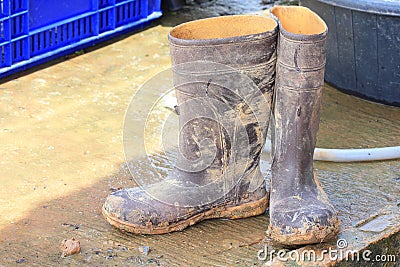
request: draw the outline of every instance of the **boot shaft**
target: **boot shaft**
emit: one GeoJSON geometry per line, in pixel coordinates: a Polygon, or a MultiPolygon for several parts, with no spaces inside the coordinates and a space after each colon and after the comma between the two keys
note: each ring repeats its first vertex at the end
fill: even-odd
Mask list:
{"type": "MultiPolygon", "coordinates": [[[[172,30],[169,35],[172,62],[174,71],[174,83],[179,106],[180,136],[179,147],[181,154],[178,158],[177,167],[192,172],[203,172],[195,178],[200,184],[208,183],[222,176],[251,175],[259,171],[257,168],[267,132],[275,73],[277,30],[277,24],[273,19],[256,16],[227,16],[223,17],[200,20],[179,25],[172,30]]],[[[232,183],[236,183],[241,177],[236,177],[232,183]]]]}
{"type": "Polygon", "coordinates": [[[294,192],[300,188],[306,188],[316,193],[316,187],[313,175],[313,155],[316,142],[320,119],[322,95],[322,89],[324,82],[325,56],[325,44],[327,29],[325,22],[309,9],[301,7],[274,7],[271,12],[279,19],[280,27],[277,67],[277,76],[275,88],[272,135],[273,150],[272,175],[273,173],[272,186],[278,192],[282,192],[281,188],[285,190],[294,192]]]}

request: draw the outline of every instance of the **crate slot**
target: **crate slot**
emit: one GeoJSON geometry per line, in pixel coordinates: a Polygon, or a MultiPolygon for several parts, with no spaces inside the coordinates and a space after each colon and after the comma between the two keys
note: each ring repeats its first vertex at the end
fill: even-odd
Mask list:
{"type": "Polygon", "coordinates": [[[27,39],[25,38],[12,42],[11,45],[12,59],[12,63],[20,62],[29,58],[29,54],[28,56],[29,51],[27,48],[27,39]]]}
{"type": "Polygon", "coordinates": [[[26,34],[28,33],[27,20],[27,15],[25,14],[26,15],[21,15],[15,16],[10,18],[11,30],[11,38],[15,38],[26,34]]]}
{"type": "MultiPolygon", "coordinates": [[[[11,0],[10,3],[11,10],[11,14],[14,14],[23,11],[27,10],[28,1],[26,0],[11,0]]],[[[5,1],[7,0],[2,0],[5,1]]]]}
{"type": "Polygon", "coordinates": [[[0,22],[0,43],[2,43],[10,40],[9,27],[9,21],[7,20],[0,22]]]}
{"type": "Polygon", "coordinates": [[[116,7],[116,22],[117,26],[120,26],[131,21],[133,21],[139,18],[140,18],[140,8],[139,1],[132,1],[116,7]]]}
{"type": "Polygon", "coordinates": [[[99,13],[99,29],[100,33],[105,31],[114,29],[115,25],[114,20],[114,15],[115,9],[109,9],[99,13]]]}
{"type": "Polygon", "coordinates": [[[0,67],[7,67],[11,66],[11,56],[10,45],[8,44],[3,44],[5,45],[0,45],[1,54],[1,58],[0,67]]]}
{"type": "Polygon", "coordinates": [[[9,1],[1,0],[0,1],[0,15],[1,17],[5,17],[9,15],[10,7],[9,8],[10,3],[9,1]]]}
{"type": "Polygon", "coordinates": [[[30,50],[32,55],[38,55],[43,53],[63,46],[74,42],[74,41],[83,39],[92,35],[94,31],[92,21],[94,16],[88,16],[75,21],[74,21],[45,30],[46,31],[36,33],[30,36],[30,40],[31,46],[30,50]]]}

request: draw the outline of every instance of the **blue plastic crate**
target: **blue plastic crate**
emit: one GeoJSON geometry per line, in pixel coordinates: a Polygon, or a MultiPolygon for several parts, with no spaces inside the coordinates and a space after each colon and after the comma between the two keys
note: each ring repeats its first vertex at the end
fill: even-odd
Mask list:
{"type": "Polygon", "coordinates": [[[64,54],[70,53],[83,47],[92,45],[126,31],[140,28],[148,24],[148,22],[161,16],[161,0],[60,0],[56,1],[46,0],[0,0],[0,49],[1,53],[0,64],[0,78],[64,54]]]}

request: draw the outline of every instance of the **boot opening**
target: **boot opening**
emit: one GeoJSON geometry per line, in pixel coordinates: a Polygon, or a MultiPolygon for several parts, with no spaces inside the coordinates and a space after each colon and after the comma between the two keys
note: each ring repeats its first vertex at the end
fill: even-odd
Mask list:
{"type": "Polygon", "coordinates": [[[283,28],[287,31],[291,33],[296,34],[309,35],[320,34],[326,31],[327,27],[324,21],[315,13],[309,9],[304,7],[288,6],[279,6],[271,8],[271,11],[279,20],[283,28]]]}
{"type": "Polygon", "coordinates": [[[277,23],[271,18],[254,15],[236,15],[232,16],[225,16],[213,18],[199,20],[182,24],[171,30],[170,35],[175,38],[191,40],[200,39],[215,39],[226,38],[250,35],[271,31],[277,26],[277,23]]]}

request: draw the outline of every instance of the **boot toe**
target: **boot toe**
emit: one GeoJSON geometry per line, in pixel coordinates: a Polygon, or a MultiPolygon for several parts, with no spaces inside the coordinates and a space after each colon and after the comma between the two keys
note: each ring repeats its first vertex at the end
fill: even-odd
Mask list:
{"type": "Polygon", "coordinates": [[[136,228],[145,227],[151,224],[157,224],[158,222],[159,215],[154,207],[150,205],[151,201],[148,201],[145,192],[139,188],[132,188],[130,189],[117,191],[111,194],[107,197],[103,206],[103,213],[107,220],[113,225],[125,230],[128,230],[125,228],[136,228]]]}
{"type": "Polygon", "coordinates": [[[270,225],[269,230],[274,239],[283,244],[288,244],[292,245],[301,244],[310,244],[323,242],[333,238],[338,232],[340,224],[334,209],[330,204],[322,202],[316,199],[312,199],[304,200],[300,198],[288,198],[276,203],[271,211],[270,225]]]}
{"type": "Polygon", "coordinates": [[[159,234],[181,230],[189,225],[194,224],[189,220],[185,221],[187,218],[196,214],[201,211],[199,209],[180,207],[160,201],[150,195],[144,190],[140,188],[128,188],[130,189],[121,190],[114,192],[107,197],[103,206],[102,213],[110,224],[122,230],[134,233],[145,234],[159,234]]]}

